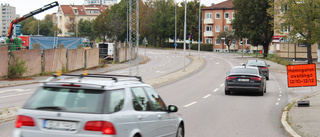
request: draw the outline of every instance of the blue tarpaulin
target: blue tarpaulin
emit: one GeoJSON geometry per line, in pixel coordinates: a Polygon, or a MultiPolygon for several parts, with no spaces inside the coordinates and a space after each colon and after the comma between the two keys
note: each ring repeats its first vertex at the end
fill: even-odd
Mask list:
{"type": "Polygon", "coordinates": [[[77,47],[77,45],[82,45],[83,41],[83,38],[75,37],[50,37],[34,36],[30,36],[30,49],[32,49],[32,44],[35,43],[40,43],[40,48],[43,49],[50,49],[57,48],[58,46],[58,44],[64,44],[64,45],[66,49],[76,49],[77,47]]]}

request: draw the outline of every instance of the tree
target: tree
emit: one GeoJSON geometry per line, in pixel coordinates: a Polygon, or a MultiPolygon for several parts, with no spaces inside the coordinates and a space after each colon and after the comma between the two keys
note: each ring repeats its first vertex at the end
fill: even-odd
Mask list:
{"type": "Polygon", "coordinates": [[[93,22],[94,21],[84,20],[81,19],[78,24],[78,32],[79,36],[86,36],[90,38],[88,39],[92,39],[90,40],[94,39],[92,29],[91,30],[93,22]]]}
{"type": "Polygon", "coordinates": [[[69,32],[74,34],[69,34],[72,35],[74,36],[76,33],[77,28],[75,27],[77,27],[76,16],[75,15],[71,15],[70,17],[69,15],[69,21],[65,23],[65,26],[68,31],[69,32]]]}
{"type": "MultiPolygon", "coordinates": [[[[320,19],[319,21],[320,11],[320,1],[318,0],[303,0],[305,1],[297,0],[289,0],[283,1],[285,0],[278,0],[280,1],[275,3],[275,10],[274,15],[279,17],[283,22],[283,26],[279,26],[281,27],[286,26],[290,26],[290,30],[288,34],[288,36],[292,41],[296,41],[304,43],[306,43],[307,51],[307,56],[308,64],[311,64],[312,62],[311,45],[316,44],[314,43],[319,43],[320,37],[320,29],[318,29],[320,25],[320,19]]],[[[282,29],[284,28],[279,28],[282,29]]]]}
{"type": "Polygon", "coordinates": [[[266,11],[272,7],[272,0],[233,0],[233,4],[236,12],[235,13],[235,18],[232,22],[234,30],[235,28],[235,33],[238,37],[243,38],[248,38],[253,46],[263,45],[264,52],[263,57],[267,57],[268,53],[269,45],[272,40],[273,36],[273,16],[266,11]]]}
{"type": "Polygon", "coordinates": [[[110,11],[111,10],[107,9],[99,15],[93,22],[92,27],[92,29],[94,36],[99,37],[100,40],[105,40],[105,36],[110,36],[110,30],[108,26],[108,23],[107,16],[109,16],[110,11]]]}
{"type": "Polygon", "coordinates": [[[225,39],[221,41],[225,41],[223,42],[227,45],[229,53],[230,51],[230,46],[232,43],[232,41],[237,39],[236,35],[234,35],[234,31],[222,31],[224,32],[220,32],[218,36],[218,39],[220,39],[220,42],[222,37],[225,39]]]}

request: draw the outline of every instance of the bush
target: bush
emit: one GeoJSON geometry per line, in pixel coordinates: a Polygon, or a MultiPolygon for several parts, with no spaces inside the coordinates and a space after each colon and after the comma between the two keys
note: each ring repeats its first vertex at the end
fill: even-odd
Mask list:
{"type": "Polygon", "coordinates": [[[20,61],[20,57],[15,57],[15,55],[13,54],[10,55],[12,56],[13,60],[10,60],[8,64],[8,78],[11,79],[15,79],[22,78],[23,74],[26,72],[27,72],[26,62],[23,60],[20,61]]]}
{"type": "Polygon", "coordinates": [[[268,57],[266,59],[279,64],[287,66],[285,65],[292,65],[292,62],[285,60],[287,59],[281,58],[279,57],[274,54],[268,54],[268,57]]]}

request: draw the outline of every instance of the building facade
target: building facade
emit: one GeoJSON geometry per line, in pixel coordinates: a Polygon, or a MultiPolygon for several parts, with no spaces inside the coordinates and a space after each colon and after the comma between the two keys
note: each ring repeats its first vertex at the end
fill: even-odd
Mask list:
{"type": "Polygon", "coordinates": [[[118,0],[84,0],[84,4],[87,5],[95,5],[93,4],[98,5],[113,5],[118,2],[116,1],[118,0]]]}
{"type": "Polygon", "coordinates": [[[0,14],[0,36],[6,36],[6,35],[8,32],[10,24],[12,21],[12,20],[16,19],[16,11],[15,7],[11,6],[8,4],[1,4],[0,9],[1,13],[0,14]]]}
{"type": "Polygon", "coordinates": [[[69,32],[67,26],[71,24],[71,23],[75,23],[75,24],[81,20],[92,20],[94,19],[107,9],[111,7],[110,6],[102,5],[60,5],[57,14],[57,18],[58,28],[60,28],[62,32],[62,33],[57,36],[76,36],[76,34],[72,34],[75,32],[69,32]]]}
{"type": "MultiPolygon", "coordinates": [[[[289,60],[300,61],[305,61],[307,58],[307,48],[305,43],[298,43],[288,42],[284,37],[288,36],[288,35],[292,29],[292,27],[283,25],[284,20],[280,18],[283,14],[285,11],[279,10],[283,8],[275,6],[276,7],[274,7],[276,11],[279,11],[279,13],[275,14],[274,19],[274,25],[275,27],[274,34],[272,42],[273,47],[269,47],[273,49],[275,54],[280,57],[284,58],[288,58],[289,60]]],[[[311,52],[313,60],[317,60],[318,56],[317,52],[318,46],[317,44],[313,44],[312,46],[311,44],[311,52]]],[[[279,0],[275,0],[276,3],[279,0]]]]}
{"type": "MultiPolygon", "coordinates": [[[[212,43],[214,51],[219,52],[228,52],[228,48],[226,44],[218,39],[219,32],[220,33],[224,31],[231,31],[233,30],[232,25],[232,21],[235,17],[235,10],[233,7],[232,0],[228,0],[217,4],[212,4],[212,5],[208,7],[202,8],[202,39],[204,43],[212,43]]],[[[251,48],[250,41],[244,38],[243,39],[237,40],[233,40],[231,45],[230,46],[230,50],[233,51],[239,51],[241,52],[243,48],[246,52],[247,48],[251,51],[251,48]],[[241,45],[240,41],[244,41],[241,45]]]]}

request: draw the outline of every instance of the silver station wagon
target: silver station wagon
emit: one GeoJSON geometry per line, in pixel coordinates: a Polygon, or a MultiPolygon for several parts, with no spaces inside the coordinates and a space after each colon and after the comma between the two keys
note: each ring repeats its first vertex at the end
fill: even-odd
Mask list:
{"type": "Polygon", "coordinates": [[[87,75],[63,75],[59,76],[55,75],[41,84],[36,92],[30,97],[19,111],[15,124],[14,137],[101,137],[154,137],[158,136],[175,137],[184,137],[184,123],[180,115],[176,106],[172,105],[167,106],[157,93],[150,85],[143,83],[140,77],[133,76],[111,75],[89,74],[87,75]]]}

